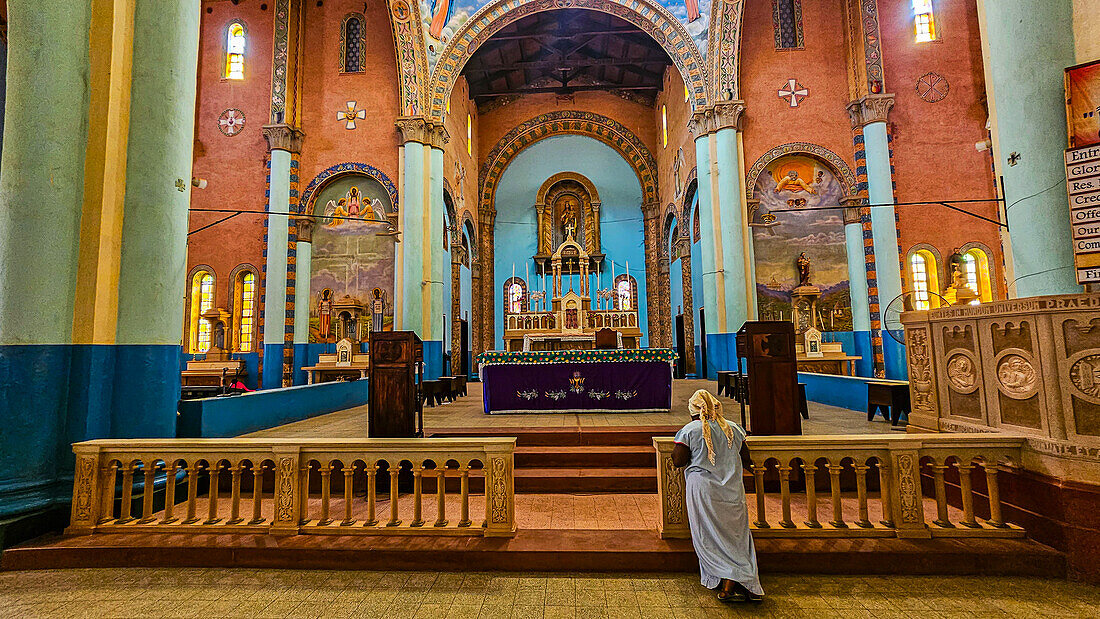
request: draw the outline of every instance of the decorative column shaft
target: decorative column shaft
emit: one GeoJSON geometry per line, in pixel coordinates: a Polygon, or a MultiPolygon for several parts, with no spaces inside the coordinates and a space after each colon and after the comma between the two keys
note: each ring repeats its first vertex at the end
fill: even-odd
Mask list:
{"type": "Polygon", "coordinates": [[[495,327],[495,295],[496,291],[495,280],[495,223],[496,211],[489,209],[480,209],[479,214],[479,227],[480,257],[479,264],[481,285],[479,298],[474,301],[480,308],[480,352],[496,350],[495,327]]]}
{"type": "Polygon", "coordinates": [[[883,368],[886,378],[905,379],[906,365],[903,347],[891,338],[882,338],[881,332],[880,317],[886,306],[902,292],[900,253],[898,239],[891,157],[887,124],[887,117],[894,104],[894,96],[890,94],[866,96],[848,105],[849,116],[855,129],[861,128],[866,162],[868,196],[870,204],[870,223],[874,256],[874,278],[868,277],[868,287],[873,345],[881,347],[883,368]]]}
{"type": "Polygon", "coordinates": [[[451,297],[450,301],[451,327],[451,376],[459,375],[462,365],[461,334],[461,266],[464,261],[464,249],[460,242],[451,245],[451,266],[449,275],[451,282],[451,297]]]}
{"type": "Polygon", "coordinates": [[[643,223],[644,241],[645,271],[649,346],[655,348],[664,347],[664,321],[662,317],[666,313],[660,309],[667,306],[661,293],[662,288],[659,282],[659,253],[660,225],[659,204],[644,204],[643,209],[644,219],[643,223]]]}
{"type": "MultiPolygon", "coordinates": [[[[867,272],[861,211],[866,209],[859,206],[847,206],[844,210],[844,228],[848,269],[852,318],[855,344],[855,356],[863,357],[857,363],[857,374],[861,376],[873,376],[873,350],[871,340],[871,325],[868,293],[867,272]]],[[[850,205],[864,204],[865,200],[858,197],[848,197],[841,200],[841,204],[850,205]]]]}
{"type": "Polygon", "coordinates": [[[295,269],[293,337],[295,366],[293,384],[304,384],[308,381],[305,373],[299,369],[307,363],[308,344],[309,338],[310,286],[312,247],[312,236],[316,222],[310,213],[296,218],[297,226],[297,241],[295,255],[295,269]]]}
{"type": "Polygon", "coordinates": [[[1011,207],[1006,212],[1010,258],[1009,295],[1013,297],[1079,293],[1082,288],[1076,283],[1066,188],[1062,154],[1067,145],[1063,67],[1075,65],[1072,0],[1015,0],[1011,2],[978,1],[986,74],[985,85],[989,96],[996,170],[1003,178],[1002,196],[1011,207]]]}
{"type": "Polygon", "coordinates": [[[695,353],[694,330],[694,315],[691,259],[689,250],[691,243],[690,230],[689,235],[681,237],[680,244],[684,248],[680,253],[680,260],[682,272],[682,306],[684,327],[685,369],[686,374],[693,374],[697,372],[695,353]]]}

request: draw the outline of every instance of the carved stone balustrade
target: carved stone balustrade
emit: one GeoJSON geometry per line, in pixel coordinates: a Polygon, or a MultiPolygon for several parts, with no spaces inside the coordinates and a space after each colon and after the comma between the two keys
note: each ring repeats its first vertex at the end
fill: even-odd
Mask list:
{"type": "MultiPolygon", "coordinates": [[[[1003,521],[996,473],[1004,467],[1018,466],[1024,438],[982,435],[879,435],[831,436],[749,437],[747,442],[752,463],[746,498],[755,537],[886,537],[915,538],[976,536],[1023,537],[1024,530],[1003,521]],[[949,509],[944,474],[961,487],[962,511],[949,509]],[[930,521],[926,517],[922,478],[934,496],[936,517],[930,521]],[[988,518],[979,521],[975,512],[988,513],[988,518]],[[971,483],[976,476],[981,480],[977,488],[971,483]]],[[[673,467],[671,456],[674,444],[671,437],[654,437],[661,516],[658,531],[663,538],[690,538],[683,469],[673,467]]]]}
{"type": "Polygon", "coordinates": [[[903,313],[912,408],[909,418],[910,427],[933,432],[1008,432],[1029,438],[1022,459],[1025,468],[1054,477],[1100,484],[1100,294],[1024,298],[970,306],[957,306],[903,313]]]}
{"type": "Polygon", "coordinates": [[[70,533],[153,531],[187,534],[245,531],[286,535],[305,534],[395,534],[485,536],[511,536],[515,534],[513,455],[515,438],[464,438],[332,440],[326,439],[235,439],[97,440],[74,444],[76,459],[70,533]],[[470,509],[471,477],[484,484],[484,521],[472,521],[470,509]],[[425,519],[424,507],[435,508],[434,520],[425,519]],[[399,492],[411,474],[411,492],[399,492]],[[134,495],[136,483],[140,485],[140,507],[134,495]],[[377,497],[379,486],[387,490],[387,496],[377,497]]]}

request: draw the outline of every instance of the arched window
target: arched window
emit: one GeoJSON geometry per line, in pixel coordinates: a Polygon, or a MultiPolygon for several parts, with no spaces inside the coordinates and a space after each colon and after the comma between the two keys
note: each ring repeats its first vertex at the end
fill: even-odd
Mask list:
{"type": "Polygon", "coordinates": [[[241,352],[252,352],[254,345],[254,338],[256,323],[256,302],[257,280],[255,272],[251,270],[246,269],[239,271],[235,278],[234,285],[233,310],[233,323],[236,329],[236,349],[241,352]]]}
{"type": "Polygon", "coordinates": [[[615,293],[614,305],[616,310],[625,311],[633,310],[637,308],[637,287],[636,280],[631,276],[623,274],[616,276],[614,289],[615,293]]]}
{"type": "Polygon", "coordinates": [[[466,139],[467,141],[467,149],[468,155],[472,155],[472,116],[468,112],[466,125],[467,133],[466,139]]]}
{"type": "Polygon", "coordinates": [[[963,252],[963,269],[967,286],[979,296],[972,304],[976,304],[980,302],[989,302],[993,300],[992,288],[989,275],[989,262],[987,253],[979,247],[973,247],[963,252]]]}
{"type": "Polygon", "coordinates": [[[914,309],[921,310],[928,310],[939,306],[939,297],[932,294],[939,294],[938,270],[936,258],[931,252],[925,249],[921,249],[912,252],[909,261],[909,273],[914,295],[914,309]]]}
{"type": "Polygon", "coordinates": [[[363,71],[363,61],[362,57],[364,48],[363,31],[363,19],[361,15],[353,13],[345,17],[341,37],[341,48],[342,52],[341,63],[341,71],[350,73],[363,71]]]}
{"type": "Polygon", "coordinates": [[[667,112],[667,106],[662,105],[661,111],[662,117],[662,124],[663,146],[667,148],[668,142],[667,112]]]}
{"type": "Polygon", "coordinates": [[[232,22],[227,29],[225,79],[244,80],[244,64],[246,45],[245,27],[239,22],[232,22]]]}
{"type": "Polygon", "coordinates": [[[212,273],[206,270],[198,270],[193,275],[191,281],[190,322],[190,352],[195,353],[204,353],[210,348],[211,336],[209,323],[201,318],[202,314],[213,307],[214,299],[214,278],[212,273]]]}
{"type": "Polygon", "coordinates": [[[933,0],[912,0],[912,4],[914,16],[915,40],[917,43],[934,41],[938,39],[934,15],[933,0]]]}
{"type": "Polygon", "coordinates": [[[507,280],[504,287],[505,313],[521,313],[525,311],[525,305],[527,297],[527,286],[523,279],[512,277],[507,280]]]}
{"type": "Polygon", "coordinates": [[[801,0],[773,0],[773,21],[775,50],[797,50],[804,49],[801,0]]]}

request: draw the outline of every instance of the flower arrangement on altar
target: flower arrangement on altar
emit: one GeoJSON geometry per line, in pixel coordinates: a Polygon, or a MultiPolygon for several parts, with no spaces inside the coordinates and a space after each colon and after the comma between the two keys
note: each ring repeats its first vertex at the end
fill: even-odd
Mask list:
{"type": "Polygon", "coordinates": [[[540,351],[507,352],[503,351],[487,351],[477,356],[475,361],[481,365],[504,364],[572,363],[587,363],[615,361],[635,362],[662,361],[672,363],[678,359],[678,355],[673,349],[642,349],[540,351]]]}

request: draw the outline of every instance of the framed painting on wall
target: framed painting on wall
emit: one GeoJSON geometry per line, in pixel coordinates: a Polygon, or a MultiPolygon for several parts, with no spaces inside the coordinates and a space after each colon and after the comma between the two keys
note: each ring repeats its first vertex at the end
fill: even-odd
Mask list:
{"type": "Polygon", "coordinates": [[[1065,73],[1065,82],[1069,147],[1074,148],[1100,144],[1100,60],[1066,68],[1065,73]]]}

